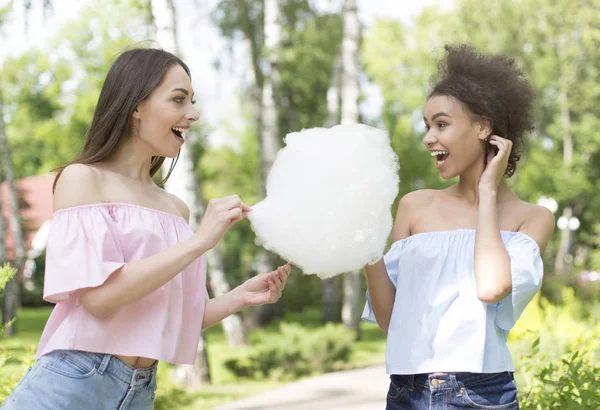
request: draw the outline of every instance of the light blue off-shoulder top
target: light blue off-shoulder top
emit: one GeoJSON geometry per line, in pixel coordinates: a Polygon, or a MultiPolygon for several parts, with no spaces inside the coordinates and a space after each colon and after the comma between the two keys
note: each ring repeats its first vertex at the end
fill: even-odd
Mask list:
{"type": "MultiPolygon", "coordinates": [[[[487,304],[478,300],[474,271],[474,257],[475,229],[461,229],[449,231],[418,233],[394,243],[384,259],[387,272],[396,289],[395,300],[388,332],[386,352],[386,366],[388,374],[412,374],[442,372],[462,372],[485,373],[515,371],[507,344],[508,333],[541,286],[543,275],[543,264],[537,243],[527,235],[517,232],[501,231],[501,236],[510,257],[512,280],[512,292],[498,304],[487,304]]],[[[376,323],[367,291],[367,300],[362,317],[366,321],[376,323]]]]}

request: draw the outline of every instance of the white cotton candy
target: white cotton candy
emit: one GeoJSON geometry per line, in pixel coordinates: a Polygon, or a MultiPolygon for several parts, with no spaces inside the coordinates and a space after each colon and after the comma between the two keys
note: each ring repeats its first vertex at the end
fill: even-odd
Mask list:
{"type": "Polygon", "coordinates": [[[390,208],[398,192],[398,162],[387,135],[384,131],[361,124],[347,124],[329,128],[314,128],[288,134],[285,139],[286,146],[279,151],[267,180],[267,197],[255,205],[249,216],[258,243],[299,267],[307,274],[316,274],[322,278],[361,268],[382,256],[393,222],[390,208]]]}

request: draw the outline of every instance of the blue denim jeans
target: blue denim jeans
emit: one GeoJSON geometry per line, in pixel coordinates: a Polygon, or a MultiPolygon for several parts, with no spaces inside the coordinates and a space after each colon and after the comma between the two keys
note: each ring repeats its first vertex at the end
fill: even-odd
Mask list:
{"type": "Polygon", "coordinates": [[[68,350],[57,350],[40,357],[30,369],[1,407],[2,410],[109,410],[153,410],[156,385],[156,364],[147,369],[135,369],[111,355],[68,350]]]}
{"type": "Polygon", "coordinates": [[[415,375],[392,375],[388,393],[386,410],[443,410],[466,409],[501,409],[518,410],[517,390],[512,373],[508,372],[500,373],[452,373],[436,375],[421,374],[415,375]]]}

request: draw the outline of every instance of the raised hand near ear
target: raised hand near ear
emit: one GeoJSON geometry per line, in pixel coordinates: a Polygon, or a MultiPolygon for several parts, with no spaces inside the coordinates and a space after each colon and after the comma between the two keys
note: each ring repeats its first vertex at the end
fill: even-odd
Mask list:
{"type": "Polygon", "coordinates": [[[493,148],[488,154],[486,161],[487,166],[481,177],[479,184],[479,188],[480,192],[482,189],[495,191],[499,185],[503,177],[508,165],[508,161],[512,148],[512,141],[492,134],[488,139],[489,144],[498,149],[497,153],[493,148]]]}

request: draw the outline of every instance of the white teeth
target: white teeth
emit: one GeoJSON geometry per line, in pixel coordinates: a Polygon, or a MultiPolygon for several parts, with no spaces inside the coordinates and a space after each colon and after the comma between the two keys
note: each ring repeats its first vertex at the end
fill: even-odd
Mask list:
{"type": "Polygon", "coordinates": [[[187,130],[183,128],[175,127],[171,129],[177,131],[181,134],[181,137],[185,139],[185,138],[187,135],[187,130]]]}
{"type": "Polygon", "coordinates": [[[449,152],[443,151],[432,151],[431,154],[431,156],[435,156],[447,154],[449,152]]]}

